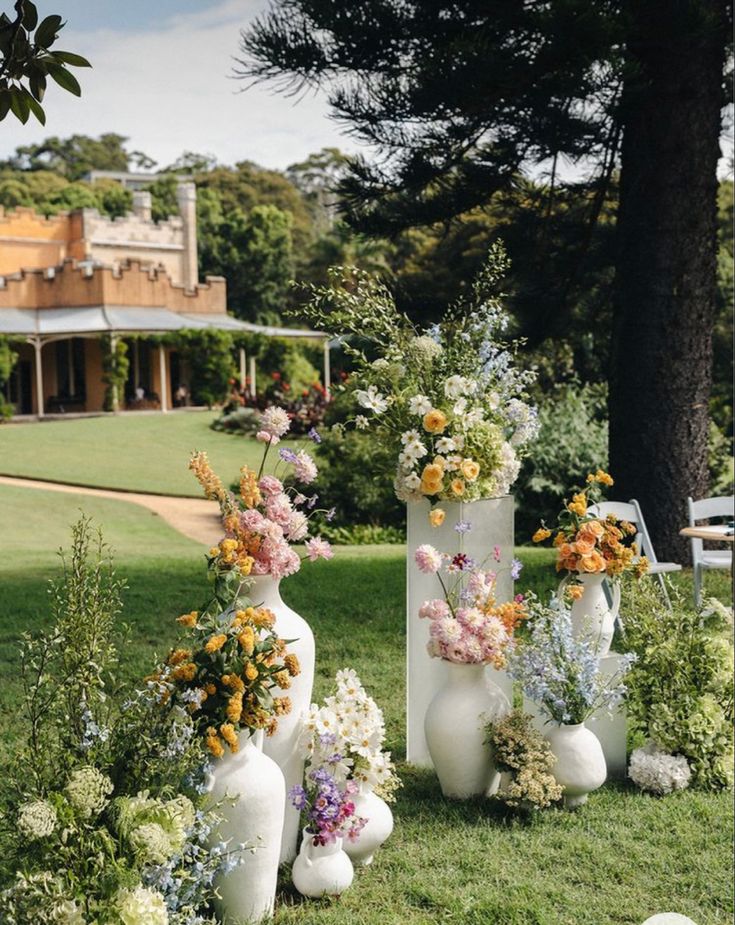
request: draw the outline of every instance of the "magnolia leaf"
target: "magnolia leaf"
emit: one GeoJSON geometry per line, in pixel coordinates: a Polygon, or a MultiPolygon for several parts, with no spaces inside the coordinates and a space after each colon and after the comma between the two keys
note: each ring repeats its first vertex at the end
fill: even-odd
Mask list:
{"type": "Polygon", "coordinates": [[[48,73],[57,84],[71,93],[77,96],[81,96],[81,88],[76,78],[64,67],[60,65],[48,63],[48,73]]]}
{"type": "Polygon", "coordinates": [[[23,7],[23,12],[22,23],[23,27],[29,31],[33,31],[35,29],[38,22],[38,12],[35,4],[29,0],[25,0],[23,7]]]}
{"type": "Polygon", "coordinates": [[[0,91],[0,121],[2,121],[10,110],[11,102],[11,93],[6,89],[0,91]]]}
{"type": "Polygon", "coordinates": [[[38,101],[25,89],[23,97],[29,108],[39,122],[44,126],[46,122],[46,118],[44,110],[38,101]]]}
{"type": "Polygon", "coordinates": [[[39,46],[46,48],[50,47],[56,39],[58,32],[62,26],[62,17],[55,14],[46,17],[41,23],[35,33],[34,38],[34,43],[39,46]]]}
{"type": "Polygon", "coordinates": [[[64,51],[53,51],[53,57],[67,64],[78,67],[92,67],[91,63],[84,57],[76,54],[64,51]]]}
{"type": "Polygon", "coordinates": [[[21,90],[14,88],[9,91],[11,95],[10,107],[12,111],[22,124],[26,124],[30,114],[30,107],[25,93],[21,90]]]}
{"type": "Polygon", "coordinates": [[[45,93],[46,85],[46,79],[44,73],[35,73],[30,76],[29,83],[31,92],[35,98],[39,103],[42,102],[45,93]]]}

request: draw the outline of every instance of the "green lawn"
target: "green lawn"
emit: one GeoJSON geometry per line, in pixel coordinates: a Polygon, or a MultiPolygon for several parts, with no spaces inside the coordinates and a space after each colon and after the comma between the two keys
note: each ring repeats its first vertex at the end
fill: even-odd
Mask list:
{"type": "MultiPolygon", "coordinates": [[[[579,813],[551,810],[530,823],[505,814],[483,800],[457,804],[443,799],[433,774],[399,767],[405,783],[395,807],[396,831],[371,868],[358,874],[354,887],[337,902],[307,903],[294,895],[285,878],[274,925],[613,925],[638,925],[655,912],[676,911],[688,915],[699,925],[723,925],[731,919],[732,808],[730,796],[685,792],[661,800],[645,796],[622,784],[609,784],[590,797],[589,804],[579,813]]],[[[205,583],[201,547],[171,531],[160,519],[126,503],[0,486],[0,711],[0,730],[6,738],[23,725],[18,713],[17,638],[21,630],[39,628],[46,620],[46,580],[59,570],[53,549],[68,540],[68,528],[81,506],[105,527],[105,537],[116,547],[119,570],[129,582],[124,611],[131,633],[122,653],[125,675],[134,679],[149,671],[155,651],[162,652],[175,636],[174,616],[199,604],[205,583]]],[[[403,547],[342,547],[333,561],[308,566],[284,583],[284,596],[314,627],[318,650],[316,695],[321,697],[338,667],[354,666],[385,711],[389,746],[398,758],[403,757],[405,559],[403,547]]],[[[548,590],[556,582],[547,550],[518,550],[528,565],[519,585],[548,590]]]]}
{"type": "Polygon", "coordinates": [[[111,416],[58,421],[19,423],[0,426],[0,474],[38,478],[91,486],[169,494],[200,496],[198,485],[187,467],[191,450],[206,450],[215,469],[227,485],[235,480],[242,464],[259,465],[263,447],[252,439],[213,431],[209,426],[216,416],[214,411],[111,416]]]}

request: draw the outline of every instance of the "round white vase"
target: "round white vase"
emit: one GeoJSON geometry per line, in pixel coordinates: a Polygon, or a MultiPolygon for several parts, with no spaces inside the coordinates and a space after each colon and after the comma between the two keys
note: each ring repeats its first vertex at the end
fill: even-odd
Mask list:
{"type": "MultiPolygon", "coordinates": [[[[603,586],[605,573],[575,573],[575,579],[579,581],[584,589],[581,597],[573,602],[571,609],[572,626],[575,637],[586,635],[595,641],[599,657],[604,657],[609,653],[613,637],[615,625],[620,605],[620,588],[618,582],[612,583],[613,606],[608,603],[603,586]]],[[[560,585],[558,594],[561,600],[564,586],[571,576],[567,576],[560,585]]]]}
{"type": "MultiPolygon", "coordinates": [[[[279,718],[277,729],[274,735],[265,739],[263,752],[277,763],[284,775],[287,795],[292,787],[303,783],[304,763],[298,744],[303,724],[303,717],[311,703],[315,664],[315,643],[313,634],[307,622],[287,605],[280,596],[279,582],[269,576],[256,576],[249,592],[253,604],[266,606],[276,616],[275,631],[281,639],[293,640],[287,649],[298,657],[301,670],[299,675],[293,678],[289,690],[282,692],[290,697],[292,704],[292,712],[279,718]]],[[[284,826],[280,862],[291,862],[296,855],[300,820],[300,814],[289,801],[285,807],[284,826]]]]}
{"type": "Polygon", "coordinates": [[[510,703],[501,690],[485,676],[485,665],[453,663],[446,661],[447,681],[430,703],[425,718],[425,734],[428,747],[444,796],[459,799],[495,793],[499,783],[499,775],[495,767],[490,746],[485,744],[487,724],[501,718],[510,712],[510,703]]]}
{"type": "Polygon", "coordinates": [[[354,816],[366,819],[366,823],[355,840],[345,840],[344,849],[355,866],[367,866],[372,863],[375,851],[385,842],[392,833],[394,824],[392,811],[386,802],[365,785],[361,783],[359,791],[354,798],[355,811],[354,816]]]}
{"type": "Polygon", "coordinates": [[[285,805],[285,784],[283,775],[277,765],[259,749],[263,738],[261,732],[252,737],[242,734],[240,738],[240,749],[235,755],[227,750],[223,757],[214,761],[214,767],[208,781],[207,805],[214,808],[221,820],[210,835],[210,843],[229,842],[230,848],[243,843],[256,851],[245,850],[238,866],[216,881],[219,897],[215,903],[221,923],[256,923],[273,915],[285,805]]]}
{"type": "Polygon", "coordinates": [[[304,828],[300,850],[292,869],[292,878],[294,886],[302,895],[312,898],[320,898],[327,895],[337,896],[349,888],[353,881],[354,871],[351,860],[343,849],[341,837],[329,845],[314,845],[312,835],[304,828]]]}
{"type": "Polygon", "coordinates": [[[546,737],[557,760],[551,772],[558,784],[563,787],[564,804],[571,809],[586,803],[588,794],[602,786],[607,777],[607,768],[601,745],[597,737],[584,723],[570,725],[554,725],[546,737]]]}

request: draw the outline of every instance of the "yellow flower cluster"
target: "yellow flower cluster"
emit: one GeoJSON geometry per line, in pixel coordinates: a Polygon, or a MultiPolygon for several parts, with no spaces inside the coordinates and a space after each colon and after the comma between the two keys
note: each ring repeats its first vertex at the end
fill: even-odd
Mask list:
{"type": "Polygon", "coordinates": [[[536,543],[543,542],[551,536],[551,530],[544,527],[539,527],[533,535],[532,541],[536,543]]]}
{"type": "Polygon", "coordinates": [[[446,515],[444,510],[440,508],[436,508],[431,510],[429,514],[429,518],[430,522],[433,527],[437,527],[441,526],[444,522],[446,515]]]}
{"type": "Polygon", "coordinates": [[[207,456],[206,452],[201,451],[193,454],[189,463],[189,468],[194,474],[201,486],[207,499],[219,501],[220,505],[226,504],[227,499],[227,492],[221,480],[212,469],[207,456]]]}
{"type": "Polygon", "coordinates": [[[210,548],[209,555],[220,567],[229,568],[236,566],[243,576],[248,576],[251,572],[254,561],[248,550],[240,539],[226,537],[221,540],[218,545],[210,548]]]}
{"type": "Polygon", "coordinates": [[[285,655],[283,660],[285,668],[292,677],[299,675],[301,671],[298,658],[293,652],[285,655]]]}
{"type": "MultiPolygon", "coordinates": [[[[425,465],[421,475],[421,479],[419,489],[422,494],[429,496],[439,494],[444,488],[444,479],[446,475],[446,462],[443,456],[436,456],[432,462],[425,465]]],[[[456,477],[450,481],[450,489],[454,496],[462,496],[466,490],[466,482],[474,482],[480,475],[480,465],[474,460],[467,458],[458,463],[458,467],[462,477],[456,477]]],[[[433,526],[438,526],[443,521],[443,517],[438,523],[432,522],[433,526]]]]}
{"type": "Polygon", "coordinates": [[[177,622],[183,626],[187,628],[193,628],[196,624],[199,615],[198,611],[191,611],[190,613],[184,614],[177,618],[177,622]]]}
{"type": "Polygon", "coordinates": [[[579,492],[581,493],[573,494],[572,501],[567,504],[567,509],[581,517],[587,513],[587,497],[585,492],[579,492]]]}
{"type": "Polygon", "coordinates": [[[262,502],[262,497],[257,482],[257,474],[246,466],[242,466],[241,471],[240,486],[240,493],[243,503],[248,509],[252,509],[262,502]]]}
{"type": "Polygon", "coordinates": [[[593,474],[591,473],[587,475],[586,480],[588,484],[598,483],[609,487],[614,484],[613,478],[607,473],[601,469],[599,469],[593,474]]]}

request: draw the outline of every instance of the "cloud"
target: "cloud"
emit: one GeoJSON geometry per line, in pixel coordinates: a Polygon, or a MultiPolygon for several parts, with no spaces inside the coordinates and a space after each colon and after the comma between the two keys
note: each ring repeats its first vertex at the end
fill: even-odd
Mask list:
{"type": "Polygon", "coordinates": [[[71,20],[64,34],[64,47],[89,57],[94,69],[77,71],[84,92],[80,100],[53,86],[46,97],[47,125],[43,127],[32,121],[24,127],[11,117],[3,123],[0,156],[7,156],[19,145],[37,142],[51,135],[118,133],[129,137],[129,148],[144,151],[164,167],[186,150],[213,154],[224,164],[248,159],[265,166],[282,168],[325,146],[337,146],[348,151],[355,150],[355,142],[342,136],[327,116],[327,106],[322,96],[309,95],[295,102],[260,86],[243,91],[244,83],[232,79],[232,67],[238,52],[239,31],[264,8],[264,0],[226,0],[207,9],[164,19],[156,28],[138,32],[107,29],[73,32],[71,20]]]}

